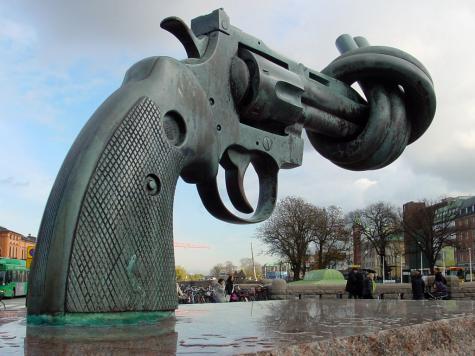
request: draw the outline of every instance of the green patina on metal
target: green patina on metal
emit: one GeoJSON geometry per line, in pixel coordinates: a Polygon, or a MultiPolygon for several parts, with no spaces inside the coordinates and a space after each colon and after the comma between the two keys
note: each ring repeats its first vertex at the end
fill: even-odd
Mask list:
{"type": "MultiPolygon", "coordinates": [[[[38,243],[32,265],[28,298],[29,322],[90,324],[106,322],[131,322],[149,320],[177,307],[173,236],[173,201],[178,178],[196,186],[203,204],[212,215],[226,222],[245,224],[261,222],[271,216],[277,200],[277,177],[280,169],[296,168],[302,164],[304,142],[301,135],[305,129],[311,145],[327,159],[346,170],[365,170],[382,168],[399,157],[407,145],[419,138],[429,126],[435,113],[436,101],[432,80],[426,68],[414,57],[397,49],[371,45],[362,37],[340,36],[336,42],[341,55],[319,72],[283,56],[266,46],[264,42],[231,25],[230,19],[221,8],[209,14],[192,19],[190,28],[180,19],[171,17],[161,21],[161,27],[175,35],[184,46],[189,58],[181,61],[168,57],[151,57],[141,60],[129,69],[120,88],[99,107],[82,130],[70,150],[57,177],[47,203],[38,235],[38,243]],[[244,176],[251,163],[259,179],[259,195],[256,208],[250,205],[244,190],[244,176]],[[227,208],[221,196],[217,176],[220,164],[224,169],[228,199],[240,215],[227,208]],[[360,84],[364,97],[351,87],[355,83],[360,84]]],[[[343,283],[341,279],[325,278],[307,283],[343,283]]]]}
{"type": "Polygon", "coordinates": [[[174,317],[174,311],[154,311],[152,312],[140,312],[96,313],[67,313],[59,315],[27,315],[27,323],[31,325],[73,326],[112,326],[129,325],[154,324],[160,321],[174,317]]]}

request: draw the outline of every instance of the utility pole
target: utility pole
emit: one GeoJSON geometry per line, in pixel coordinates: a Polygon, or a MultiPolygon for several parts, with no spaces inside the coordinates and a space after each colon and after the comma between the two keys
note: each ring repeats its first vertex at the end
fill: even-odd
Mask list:
{"type": "Polygon", "coordinates": [[[468,248],[469,254],[469,261],[470,277],[470,281],[473,282],[472,267],[471,248],[468,248]]]}
{"type": "Polygon", "coordinates": [[[403,283],[403,265],[402,254],[401,252],[400,261],[400,283],[403,283]]]}
{"type": "Polygon", "coordinates": [[[442,251],[442,258],[444,270],[444,275],[446,275],[446,267],[445,256],[445,252],[442,248],[441,253],[442,251]]]}
{"type": "Polygon", "coordinates": [[[423,261],[422,250],[421,248],[420,259],[420,265],[421,275],[423,275],[423,270],[422,272],[423,268],[423,261]]]}

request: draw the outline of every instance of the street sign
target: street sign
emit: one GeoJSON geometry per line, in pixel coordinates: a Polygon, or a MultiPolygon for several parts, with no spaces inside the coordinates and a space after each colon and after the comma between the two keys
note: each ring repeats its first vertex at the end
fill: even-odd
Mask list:
{"type": "Polygon", "coordinates": [[[27,252],[26,267],[29,268],[30,268],[31,264],[35,251],[35,246],[28,246],[27,248],[27,252]]]}

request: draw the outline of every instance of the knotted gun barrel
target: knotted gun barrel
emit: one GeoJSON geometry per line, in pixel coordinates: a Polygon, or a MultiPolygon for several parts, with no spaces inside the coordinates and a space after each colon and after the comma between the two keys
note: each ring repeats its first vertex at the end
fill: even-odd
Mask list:
{"type": "Polygon", "coordinates": [[[426,69],[413,57],[397,49],[371,46],[362,38],[340,37],[337,44],[342,54],[320,73],[276,53],[261,41],[232,26],[225,12],[221,8],[208,15],[193,19],[190,28],[180,19],[173,17],[163,20],[161,26],[177,37],[185,48],[188,58],[182,61],[167,57],[149,57],[135,64],[127,71],[121,87],[98,108],[74,142],[58,174],[47,203],[40,228],[37,247],[32,266],[28,296],[29,322],[93,322],[85,316],[92,312],[95,320],[158,318],[177,307],[173,243],[173,198],[178,177],[196,186],[203,204],[212,215],[224,221],[242,224],[260,222],[271,215],[277,199],[277,176],[280,169],[296,168],[302,164],[303,148],[302,130],[306,131],[312,145],[325,157],[345,169],[359,170],[380,168],[394,161],[409,144],[421,136],[430,124],[435,112],[435,97],[431,79],[426,69]],[[245,196],[243,181],[246,170],[252,163],[259,179],[259,198],[255,210],[245,196]],[[224,168],[229,199],[237,212],[230,210],[220,196],[216,177],[219,165],[224,168]],[[356,82],[360,84],[364,97],[351,87],[356,82]]]}
{"type": "Polygon", "coordinates": [[[390,47],[372,46],[362,37],[351,38],[348,34],[337,38],[337,46],[343,55],[336,59],[319,74],[301,65],[290,71],[288,62],[271,60],[248,50],[241,50],[239,56],[246,64],[249,72],[244,75],[242,69],[233,71],[232,83],[240,89],[234,96],[241,111],[241,120],[251,125],[265,127],[272,124],[274,131],[280,124],[280,133],[296,123],[302,125],[315,149],[334,163],[346,169],[364,170],[381,168],[393,162],[403,151],[407,145],[421,136],[429,126],[435,113],[436,102],[431,77],[423,65],[411,55],[390,47]],[[330,83],[328,76],[350,85],[358,82],[368,100],[364,99],[349,87],[338,87],[330,83]]]}

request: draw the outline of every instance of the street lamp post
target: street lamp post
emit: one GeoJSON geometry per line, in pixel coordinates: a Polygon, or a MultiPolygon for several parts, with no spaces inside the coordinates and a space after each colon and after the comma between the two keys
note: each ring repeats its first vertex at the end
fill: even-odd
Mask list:
{"type": "Polygon", "coordinates": [[[473,282],[472,267],[471,249],[472,248],[468,248],[469,254],[469,263],[470,277],[470,281],[473,282]]]}
{"type": "Polygon", "coordinates": [[[444,270],[444,275],[446,275],[446,269],[445,256],[445,252],[442,248],[442,258],[444,270]]]}
{"type": "Polygon", "coordinates": [[[422,275],[423,265],[423,261],[422,250],[421,248],[420,259],[420,267],[421,273],[422,275]]]}
{"type": "Polygon", "coordinates": [[[403,281],[403,267],[402,254],[401,252],[400,261],[400,282],[402,285],[403,281]]]}

